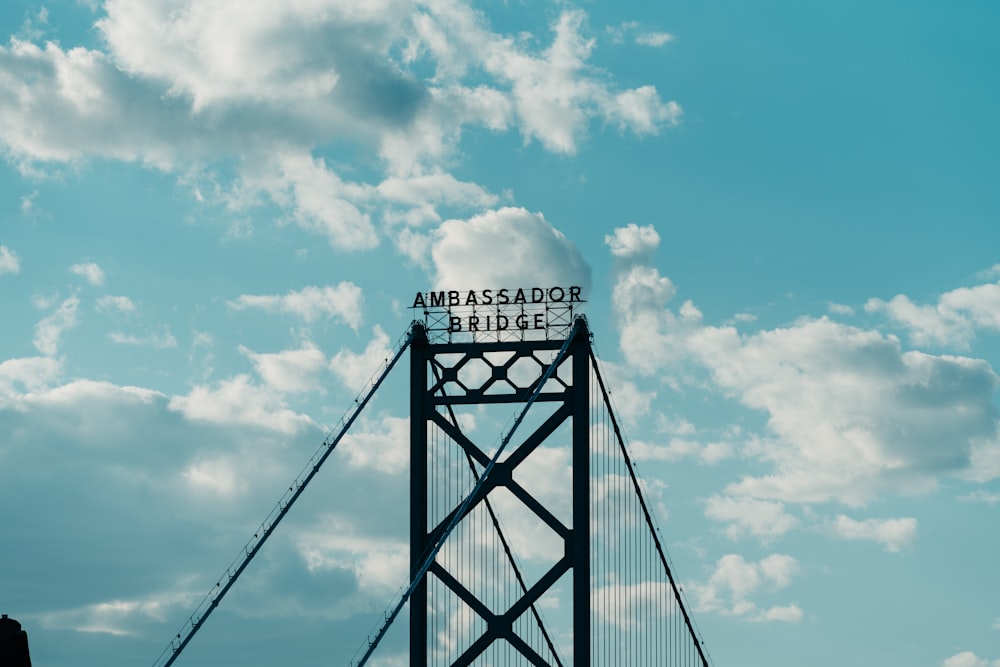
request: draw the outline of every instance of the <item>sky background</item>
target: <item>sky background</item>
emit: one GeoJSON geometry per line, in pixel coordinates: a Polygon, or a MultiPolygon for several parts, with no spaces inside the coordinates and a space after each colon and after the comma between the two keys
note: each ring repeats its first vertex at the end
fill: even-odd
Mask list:
{"type": "MultiPolygon", "coordinates": [[[[151,664],[408,327],[415,290],[560,284],[586,285],[586,311],[642,477],[651,482],[671,557],[715,665],[997,667],[1000,663],[1000,432],[997,366],[1000,362],[1000,40],[1000,6],[996,2],[719,0],[553,2],[80,0],[45,3],[8,0],[0,8],[0,607],[26,626],[36,666],[151,664]]],[[[178,665],[346,664],[406,574],[407,382],[399,370],[178,665]]],[[[400,664],[400,638],[389,642],[379,664],[400,664]]]]}

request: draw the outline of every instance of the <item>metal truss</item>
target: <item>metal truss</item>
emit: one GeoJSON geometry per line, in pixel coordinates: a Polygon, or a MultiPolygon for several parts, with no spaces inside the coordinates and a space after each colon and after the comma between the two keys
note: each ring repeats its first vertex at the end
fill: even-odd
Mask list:
{"type": "Polygon", "coordinates": [[[525,618],[541,623],[535,604],[568,573],[572,578],[573,663],[586,666],[590,661],[590,505],[589,396],[590,335],[584,319],[579,317],[564,340],[430,343],[425,326],[418,322],[414,326],[411,348],[411,572],[426,571],[428,576],[414,581],[410,607],[410,667],[428,667],[429,644],[428,611],[428,582],[442,586],[477,615],[481,632],[447,665],[461,667],[474,663],[497,642],[504,642],[534,665],[558,667],[562,665],[548,634],[543,631],[548,650],[540,650],[524,639],[525,618]],[[505,490],[563,541],[562,553],[531,586],[525,583],[504,540],[504,551],[521,587],[516,597],[499,608],[497,600],[486,599],[462,580],[462,574],[444,558],[437,557],[425,568],[428,554],[448,537],[451,529],[477,511],[485,511],[496,521],[491,500],[499,490],[505,490]],[[569,423],[572,443],[572,519],[569,526],[518,482],[514,475],[520,466],[531,466],[529,458],[555,431],[569,423]],[[530,433],[519,435],[519,444],[502,460],[464,433],[454,411],[455,407],[521,403],[527,408],[534,402],[548,403],[552,411],[530,433]],[[463,499],[460,491],[451,505],[431,513],[430,496],[437,491],[429,487],[430,458],[429,435],[433,431],[440,434],[457,457],[467,459],[476,486],[471,496],[463,499]]]}

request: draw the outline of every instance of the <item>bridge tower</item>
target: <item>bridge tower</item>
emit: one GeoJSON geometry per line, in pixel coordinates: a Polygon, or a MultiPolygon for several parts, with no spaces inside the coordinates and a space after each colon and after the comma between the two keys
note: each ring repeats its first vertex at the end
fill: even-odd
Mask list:
{"type": "Polygon", "coordinates": [[[411,343],[411,503],[410,544],[411,572],[417,572],[435,543],[453,522],[455,527],[410,598],[410,667],[457,666],[491,662],[485,656],[502,651],[516,656],[515,664],[562,667],[551,629],[546,629],[538,609],[540,599],[559,584],[563,600],[572,597],[572,648],[564,645],[562,653],[572,652],[572,665],[590,665],[591,584],[590,511],[591,502],[590,439],[590,332],[583,317],[561,330],[570,332],[561,339],[505,340],[499,335],[489,342],[430,342],[426,326],[417,321],[411,343]],[[500,509],[515,505],[542,523],[562,541],[561,553],[526,580],[501,526],[500,509]],[[544,414],[515,436],[506,455],[489,467],[497,448],[470,436],[457,410],[504,404],[523,409],[530,402],[544,414]],[[558,434],[562,448],[571,445],[570,513],[559,511],[520,481],[536,452],[558,434]],[[499,540],[492,547],[477,537],[476,522],[485,527],[492,523],[499,540]],[[481,574],[467,574],[467,562],[513,584],[499,587],[481,574]],[[453,608],[465,608],[464,622],[442,618],[445,597],[453,608]],[[438,627],[446,627],[451,644],[442,647],[438,627]]]}

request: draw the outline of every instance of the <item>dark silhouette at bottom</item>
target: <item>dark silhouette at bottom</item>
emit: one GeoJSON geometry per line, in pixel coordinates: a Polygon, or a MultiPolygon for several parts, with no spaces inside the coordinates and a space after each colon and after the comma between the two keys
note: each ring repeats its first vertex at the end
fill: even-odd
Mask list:
{"type": "Polygon", "coordinates": [[[31,667],[27,635],[26,631],[22,630],[20,623],[10,618],[4,613],[0,619],[0,667],[31,667]]]}

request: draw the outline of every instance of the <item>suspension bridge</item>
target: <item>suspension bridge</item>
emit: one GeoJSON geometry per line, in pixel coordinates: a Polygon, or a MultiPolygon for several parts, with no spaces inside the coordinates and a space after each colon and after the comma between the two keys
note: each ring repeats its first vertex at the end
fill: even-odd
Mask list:
{"type": "MultiPolygon", "coordinates": [[[[405,582],[354,656],[332,657],[334,663],[363,667],[376,657],[385,634],[397,623],[409,623],[409,666],[442,667],[533,665],[539,667],[630,666],[709,667],[709,657],[672,570],[641,479],[637,475],[592,344],[586,318],[574,314],[572,303],[544,307],[541,327],[456,332],[453,318],[425,309],[334,430],[326,438],[253,535],[152,665],[169,667],[179,659],[315,477],[408,351],[410,378],[410,571],[399,575],[405,582]],[[470,427],[486,411],[507,415],[506,426],[487,443],[472,436],[470,427]]],[[[498,305],[492,318],[506,318],[498,305]]]]}

